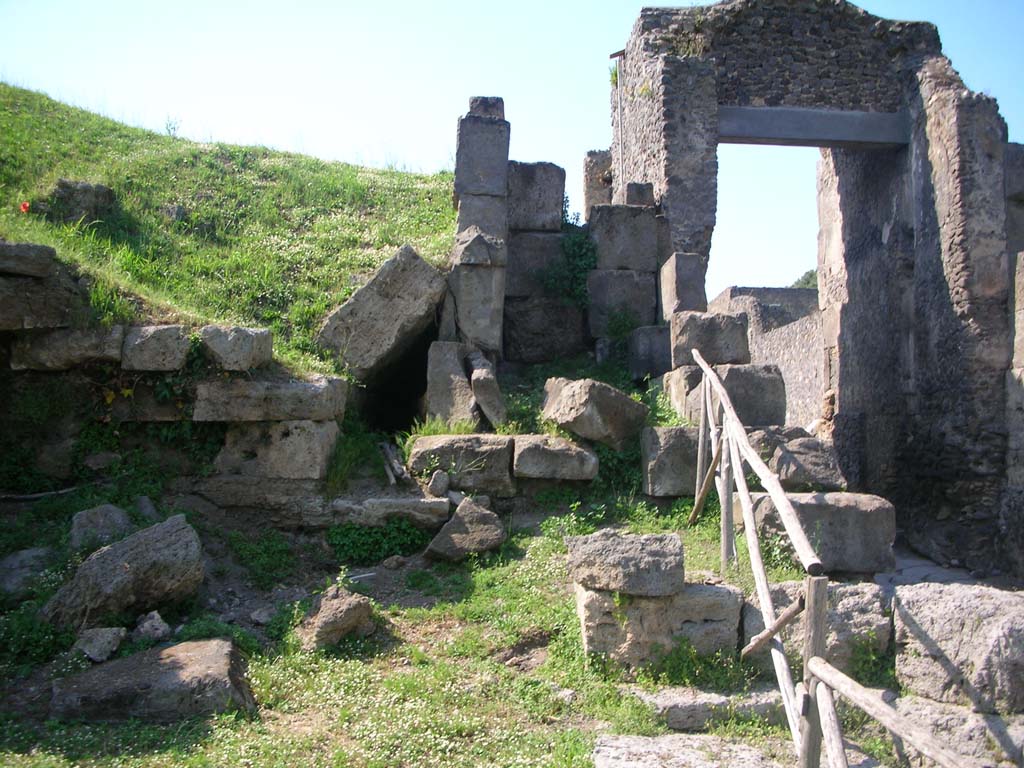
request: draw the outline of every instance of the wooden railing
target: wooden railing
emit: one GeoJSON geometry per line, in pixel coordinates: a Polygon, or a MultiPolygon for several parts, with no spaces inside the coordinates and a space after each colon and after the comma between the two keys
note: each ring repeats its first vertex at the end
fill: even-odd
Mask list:
{"type": "Polygon", "coordinates": [[[733,491],[740,502],[745,537],[759,605],[766,629],[751,640],[741,652],[743,658],[768,645],[800,768],[820,768],[823,745],[829,768],[848,768],[841,730],[834,703],[833,692],[838,692],[848,701],[871,716],[896,736],[944,768],[963,768],[971,763],[948,750],[926,730],[901,715],[875,692],[863,687],[826,661],[828,578],[776,474],[772,472],[750,444],[746,432],[719,377],[696,349],[691,354],[702,370],[695,504],[689,522],[694,524],[714,484],[721,504],[721,568],[723,577],[736,557],[733,512],[733,491]],[[805,571],[804,594],[780,615],[775,614],[767,573],[764,566],[751,494],[747,485],[744,463],[758,478],[775,507],[794,552],[805,571]],[[802,680],[794,684],[779,632],[805,611],[802,680]]]}

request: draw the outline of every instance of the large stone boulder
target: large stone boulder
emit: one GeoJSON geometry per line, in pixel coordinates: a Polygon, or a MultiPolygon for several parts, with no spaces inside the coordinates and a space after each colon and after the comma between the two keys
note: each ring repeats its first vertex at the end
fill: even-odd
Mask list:
{"type": "Polygon", "coordinates": [[[512,230],[526,230],[559,232],[562,221],[562,210],[565,187],[565,171],[558,166],[547,162],[529,163],[510,161],[508,165],[507,187],[508,191],[508,227],[512,230]]]}
{"type": "Polygon", "coordinates": [[[587,330],[584,314],[579,307],[562,299],[535,295],[521,298],[507,298],[504,307],[504,353],[507,360],[528,363],[546,362],[566,358],[583,352],[587,346],[587,330]]]}
{"type": "Polygon", "coordinates": [[[697,349],[709,365],[750,363],[750,354],[748,344],[746,315],[736,315],[687,311],[673,313],[670,319],[673,367],[694,364],[692,350],[697,349]]]}
{"type": "Polygon", "coordinates": [[[0,560],[0,593],[11,599],[21,599],[28,594],[34,581],[53,562],[55,555],[54,550],[48,547],[35,547],[11,553],[0,560]]]}
{"type": "Polygon", "coordinates": [[[968,706],[980,712],[1024,712],[1024,596],[982,585],[928,583],[897,587],[895,593],[895,625],[897,649],[896,675],[904,689],[933,700],[968,706]]]}
{"type": "Polygon", "coordinates": [[[515,488],[512,476],[512,466],[514,439],[506,436],[476,434],[472,435],[446,435],[418,437],[409,454],[408,464],[411,474],[420,475],[441,469],[449,473],[452,487],[463,491],[487,493],[502,497],[514,496],[515,488]]]}
{"type": "Polygon", "coordinates": [[[68,370],[76,367],[99,362],[117,362],[121,360],[124,337],[124,326],[114,326],[105,329],[71,330],[55,330],[44,334],[16,339],[12,346],[10,363],[11,369],[49,371],[68,370]]]}
{"type": "Polygon", "coordinates": [[[603,529],[591,535],[566,537],[565,542],[568,550],[567,567],[571,580],[587,589],[650,597],[672,595],[680,591],[684,583],[684,554],[682,542],[677,534],[627,535],[611,529],[603,529]]]}
{"type": "Polygon", "coordinates": [[[659,319],[667,324],[675,313],[685,311],[707,312],[707,300],[705,290],[705,276],[708,264],[698,253],[672,253],[661,267],[659,275],[659,319]]]}
{"type": "Polygon", "coordinates": [[[39,278],[46,278],[56,273],[56,250],[50,246],[26,243],[0,242],[0,274],[39,278]]]}
{"type": "Polygon", "coordinates": [[[648,207],[617,205],[599,205],[591,209],[589,219],[590,235],[596,247],[597,257],[597,270],[633,270],[653,274],[658,268],[658,234],[654,208],[648,207]]]}
{"type": "Polygon", "coordinates": [[[42,616],[56,626],[80,629],[95,626],[107,616],[124,612],[143,613],[163,604],[179,601],[192,596],[203,580],[204,570],[200,540],[194,529],[186,521],[184,515],[176,515],[163,522],[137,532],[118,542],[102,548],[85,560],[72,577],[43,607],[42,616]]]}
{"type": "Polygon", "coordinates": [[[125,334],[121,358],[121,365],[125,370],[166,372],[179,370],[184,367],[190,346],[189,338],[182,326],[178,325],[130,327],[125,334]]]}
{"type": "Polygon", "coordinates": [[[272,332],[268,329],[208,325],[201,329],[200,334],[206,352],[221,369],[231,371],[244,371],[264,365],[272,361],[272,332]]]}
{"type": "Polygon", "coordinates": [[[246,677],[246,666],[242,655],[229,639],[213,639],[180,643],[166,648],[156,648],[102,664],[77,674],[54,680],[49,714],[56,719],[115,721],[134,720],[163,723],[233,711],[252,712],[256,705],[246,677]]]}
{"type": "Polygon", "coordinates": [[[214,467],[219,473],[271,478],[300,479],[320,479],[325,478],[340,432],[336,421],[284,421],[234,424],[227,431],[224,445],[214,461],[214,467]]]}
{"type": "Polygon", "coordinates": [[[134,531],[135,527],[128,512],[108,503],[76,512],[72,518],[69,545],[73,551],[80,551],[87,548],[93,549],[122,539],[134,531]]]}
{"type": "Polygon", "coordinates": [[[633,330],[628,339],[628,365],[631,376],[636,382],[648,378],[658,378],[672,370],[670,331],[669,326],[642,326],[633,330]]]}
{"type": "Polygon", "coordinates": [[[506,539],[505,529],[499,517],[470,498],[461,501],[452,517],[441,529],[427,547],[426,556],[434,559],[457,562],[463,560],[470,554],[485,552],[498,548],[506,539]]]}
{"type": "Polygon", "coordinates": [[[372,603],[368,597],[352,593],[337,585],[333,585],[315,598],[310,609],[296,630],[296,635],[303,650],[309,652],[335,645],[342,639],[350,635],[361,637],[369,636],[375,629],[372,603]]]}
{"type": "Polygon", "coordinates": [[[321,421],[341,419],[344,414],[348,391],[347,383],[342,378],[318,376],[308,381],[254,381],[243,379],[209,381],[198,384],[193,417],[193,421],[210,421],[225,422],[302,420],[321,421]]]}
{"type": "Polygon", "coordinates": [[[467,348],[463,343],[438,341],[432,343],[428,351],[427,366],[427,388],[425,396],[425,407],[427,416],[437,418],[448,424],[460,423],[469,423],[476,427],[479,422],[479,412],[470,381],[466,373],[464,359],[467,353],[467,348]]]}
{"type": "Polygon", "coordinates": [[[328,315],[318,333],[317,340],[321,346],[337,354],[355,377],[364,382],[370,380],[400,358],[435,320],[437,310],[444,296],[446,281],[440,272],[421,258],[410,246],[403,246],[394,257],[385,262],[375,275],[343,304],[328,315]]]}
{"type": "Polygon", "coordinates": [[[623,450],[644,425],[648,411],[647,407],[610,385],[590,379],[571,380],[560,378],[550,378],[546,383],[542,416],[557,423],[561,427],[581,437],[603,443],[617,450],[623,450]]]}
{"type": "Polygon", "coordinates": [[[794,490],[842,491],[847,487],[833,447],[831,443],[810,437],[803,437],[787,441],[775,449],[768,464],[770,469],[777,474],[784,489],[794,490]]]}
{"type": "Polygon", "coordinates": [[[641,436],[641,452],[643,468],[643,490],[645,494],[657,497],[693,496],[695,492],[697,467],[698,429],[694,427],[655,427],[644,429],[641,436]]]}
{"type": "Polygon", "coordinates": [[[511,235],[508,244],[508,258],[505,289],[506,298],[540,296],[545,293],[544,276],[548,271],[564,263],[565,259],[561,249],[562,236],[560,232],[516,232],[511,235]]]}
{"type": "Polygon", "coordinates": [[[515,441],[513,471],[517,478],[581,481],[592,480],[597,474],[599,466],[598,457],[590,448],[563,438],[547,435],[516,435],[515,441]]]}
{"type": "Polygon", "coordinates": [[[630,327],[649,326],[656,324],[656,280],[653,272],[624,269],[594,269],[587,276],[587,291],[589,299],[588,314],[590,334],[596,338],[610,337],[614,332],[630,331],[630,327]]]}

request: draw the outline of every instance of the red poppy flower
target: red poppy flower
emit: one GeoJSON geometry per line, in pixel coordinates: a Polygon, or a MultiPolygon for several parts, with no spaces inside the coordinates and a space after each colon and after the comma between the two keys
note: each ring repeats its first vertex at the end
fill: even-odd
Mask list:
{"type": "Polygon", "coordinates": [[[30,203],[27,201],[23,201],[20,206],[20,211],[23,213],[28,213],[30,209],[30,203]]]}

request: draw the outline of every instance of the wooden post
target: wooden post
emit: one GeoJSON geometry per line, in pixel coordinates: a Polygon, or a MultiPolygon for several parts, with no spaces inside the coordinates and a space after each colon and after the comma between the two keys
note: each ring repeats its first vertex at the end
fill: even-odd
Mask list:
{"type": "Polygon", "coordinates": [[[687,526],[692,526],[696,521],[702,511],[712,486],[715,481],[716,471],[721,459],[724,447],[721,435],[714,450],[714,454],[710,465],[706,470],[699,492],[695,500],[694,505],[687,522],[687,526]]]}
{"type": "Polygon", "coordinates": [[[707,413],[705,396],[706,382],[706,375],[702,374],[700,385],[700,410],[698,440],[697,465],[695,494],[695,498],[699,498],[702,490],[702,484],[707,468],[707,451],[706,444],[711,443],[708,434],[707,413]]]}
{"type": "Polygon", "coordinates": [[[734,538],[733,499],[733,467],[730,447],[731,439],[727,431],[724,435],[722,465],[722,485],[724,489],[724,497],[720,498],[721,515],[720,536],[721,574],[724,579],[730,564],[735,559],[734,538]]]}
{"type": "Polygon", "coordinates": [[[822,734],[818,708],[816,701],[817,683],[808,665],[812,657],[824,657],[826,647],[828,578],[824,576],[806,576],[804,582],[805,601],[806,609],[804,628],[803,669],[803,682],[812,701],[808,711],[801,717],[801,744],[799,758],[799,768],[819,768],[822,743],[822,734]]]}
{"type": "Polygon", "coordinates": [[[830,690],[824,682],[818,681],[816,688],[816,699],[828,760],[829,768],[849,768],[841,729],[830,690]]]}

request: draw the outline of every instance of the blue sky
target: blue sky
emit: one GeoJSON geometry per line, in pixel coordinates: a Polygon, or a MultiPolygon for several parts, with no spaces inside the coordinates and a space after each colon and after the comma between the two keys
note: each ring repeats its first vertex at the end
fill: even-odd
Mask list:
{"type": "MultiPolygon", "coordinates": [[[[582,158],[587,149],[607,147],[610,141],[608,54],[622,48],[643,3],[521,0],[511,3],[392,0],[386,3],[298,0],[288,3],[251,1],[59,0],[0,0],[0,79],[129,123],[198,140],[262,145],[366,165],[428,171],[453,167],[456,122],[471,95],[503,95],[512,129],[511,154],[515,160],[550,160],[568,169],[567,189],[574,207],[581,206],[582,158]]],[[[709,297],[730,284],[785,285],[814,265],[816,236],[815,177],[816,149],[725,147],[720,150],[719,216],[708,279],[709,297]]],[[[947,54],[970,87],[996,97],[1009,124],[1011,140],[1024,141],[1024,90],[1021,86],[1020,30],[1024,29],[1024,0],[864,0],[860,5],[876,15],[936,22],[947,54]]]]}

